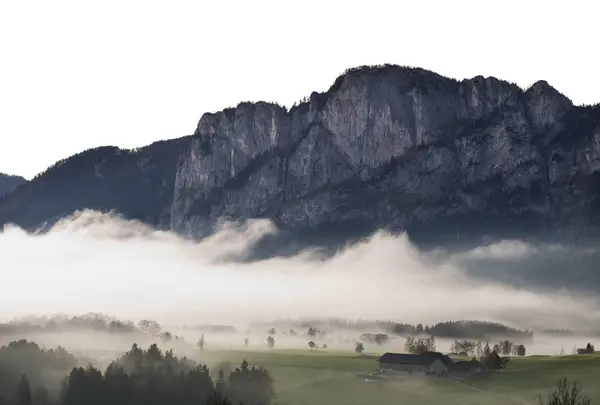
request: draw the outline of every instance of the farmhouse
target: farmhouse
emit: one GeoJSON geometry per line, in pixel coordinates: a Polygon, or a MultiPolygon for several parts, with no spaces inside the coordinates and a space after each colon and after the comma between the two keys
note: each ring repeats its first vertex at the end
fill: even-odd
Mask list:
{"type": "Polygon", "coordinates": [[[440,375],[445,375],[450,367],[454,362],[449,357],[438,352],[428,352],[421,354],[406,354],[386,353],[379,358],[379,367],[381,371],[399,371],[411,373],[414,372],[422,372],[427,374],[440,375]]]}
{"type": "Polygon", "coordinates": [[[449,366],[447,373],[449,377],[459,379],[465,378],[473,376],[482,372],[482,364],[478,361],[474,359],[468,361],[458,361],[449,366]]]}

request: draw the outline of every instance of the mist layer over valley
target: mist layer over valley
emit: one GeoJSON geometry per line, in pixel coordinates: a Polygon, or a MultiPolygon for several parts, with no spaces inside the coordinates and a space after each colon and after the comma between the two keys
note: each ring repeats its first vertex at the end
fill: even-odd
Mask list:
{"type": "MultiPolygon", "coordinates": [[[[6,320],[25,315],[79,314],[90,312],[104,313],[127,319],[152,318],[169,325],[214,324],[231,324],[243,330],[252,321],[310,318],[378,319],[427,324],[448,320],[469,319],[501,322],[521,328],[566,328],[585,331],[600,318],[600,309],[593,293],[578,287],[580,279],[557,286],[552,277],[536,277],[542,281],[534,284],[528,271],[556,257],[594,253],[590,249],[578,251],[560,246],[533,246],[517,241],[508,241],[459,252],[421,251],[411,244],[407,235],[394,235],[381,231],[327,255],[316,249],[308,249],[290,257],[276,257],[252,261],[245,260],[262,237],[277,234],[277,230],[269,221],[257,220],[241,224],[223,223],[213,235],[198,242],[184,239],[170,232],[155,230],[140,222],[124,220],[116,215],[85,211],[61,220],[46,233],[32,234],[15,227],[6,227],[0,238],[0,260],[3,283],[0,288],[0,317],[6,320]]],[[[565,263],[564,275],[575,271],[565,263]]]]}
{"type": "MultiPolygon", "coordinates": [[[[394,234],[381,230],[343,245],[311,246],[281,255],[255,254],[269,242],[277,241],[282,234],[269,220],[255,220],[242,223],[221,222],[211,235],[200,240],[188,240],[173,232],[157,230],[144,223],[94,211],[83,211],[64,218],[48,229],[33,233],[8,225],[0,235],[0,373],[0,396],[11,398],[21,394],[24,384],[31,384],[33,404],[58,404],[59,399],[81,394],[80,403],[90,403],[95,390],[78,391],[95,377],[107,397],[116,372],[146,404],[152,395],[135,381],[168,381],[174,374],[187,389],[162,387],[174,397],[190,390],[203,400],[214,394],[254,403],[269,403],[274,397],[281,404],[295,404],[311,393],[310,403],[322,403],[323,398],[341,390],[357,404],[367,403],[377,395],[364,378],[375,375],[381,353],[420,350],[408,342],[425,342],[431,350],[458,356],[473,355],[484,346],[515,357],[516,371],[539,370],[534,355],[557,355],[573,364],[595,365],[594,357],[567,356],[592,345],[599,335],[600,306],[594,296],[594,285],[539,277],[540,270],[562,256],[580,258],[592,265],[596,252],[591,248],[530,244],[520,241],[507,241],[462,249],[419,249],[406,234],[394,234]],[[243,375],[253,383],[238,382],[243,375]]],[[[386,380],[386,387],[423,396],[447,395],[447,388],[419,379],[397,380],[386,380]]],[[[466,389],[454,398],[458,402],[489,393],[466,389]]],[[[564,364],[544,363],[545,370],[563,372],[564,364]]],[[[396,403],[393,392],[379,403],[396,403]]],[[[535,389],[536,394],[547,389],[546,382],[535,389]]]]}

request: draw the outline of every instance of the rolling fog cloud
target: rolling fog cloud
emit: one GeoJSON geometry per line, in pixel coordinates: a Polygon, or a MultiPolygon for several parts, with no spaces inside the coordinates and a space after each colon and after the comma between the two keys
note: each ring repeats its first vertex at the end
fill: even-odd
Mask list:
{"type": "Polygon", "coordinates": [[[251,221],[243,225],[223,224],[214,235],[199,242],[192,242],[169,232],[155,230],[139,222],[125,220],[114,215],[86,211],[62,220],[46,234],[32,235],[16,227],[6,227],[0,238],[0,319],[31,314],[100,312],[131,319],[150,317],[169,323],[246,323],[253,320],[306,317],[345,317],[351,319],[388,319],[406,322],[432,322],[455,319],[473,319],[515,322],[524,327],[535,326],[536,321],[550,327],[573,327],[573,323],[584,323],[600,318],[597,303],[583,294],[572,295],[565,289],[546,291],[516,286],[487,277],[477,277],[474,271],[488,263],[523,262],[539,254],[540,249],[520,242],[505,242],[460,253],[442,256],[420,251],[410,243],[405,235],[395,236],[380,231],[362,242],[350,246],[325,259],[315,251],[306,251],[293,257],[275,258],[249,263],[241,261],[264,235],[278,232],[267,220],[251,221]]]}

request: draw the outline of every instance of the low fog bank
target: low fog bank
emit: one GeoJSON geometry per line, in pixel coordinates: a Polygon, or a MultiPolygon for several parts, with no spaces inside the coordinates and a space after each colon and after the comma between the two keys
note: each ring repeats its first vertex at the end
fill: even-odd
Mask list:
{"type": "MultiPolygon", "coordinates": [[[[235,350],[246,351],[265,351],[273,349],[279,352],[287,350],[310,350],[309,342],[316,343],[312,350],[334,352],[354,352],[357,342],[362,342],[366,354],[381,354],[385,352],[406,352],[406,336],[398,335],[377,328],[355,329],[343,329],[324,326],[317,335],[311,335],[304,329],[293,329],[293,333],[284,329],[278,329],[273,333],[262,327],[254,327],[248,330],[224,333],[215,331],[200,333],[193,331],[181,331],[174,329],[169,332],[178,334],[178,339],[166,341],[160,337],[141,333],[111,333],[85,330],[53,332],[49,331],[0,335],[0,347],[22,339],[33,342],[46,349],[64,347],[77,358],[81,365],[92,364],[103,369],[111,362],[130,349],[134,343],[145,349],[155,343],[163,350],[172,350],[176,355],[204,361],[217,361],[222,357],[219,353],[235,350]],[[376,334],[385,334],[385,341],[379,343],[372,337],[376,334]],[[269,336],[273,338],[273,347],[269,347],[267,340],[269,336]],[[201,351],[198,344],[201,339],[204,344],[201,351]]],[[[492,346],[506,339],[516,344],[524,344],[527,349],[527,355],[566,355],[575,354],[577,348],[584,348],[588,342],[598,347],[600,340],[599,336],[567,335],[556,335],[538,332],[531,339],[524,337],[499,335],[483,338],[471,337],[454,338],[448,337],[435,337],[435,350],[446,353],[451,353],[455,340],[488,343],[492,346]]]]}
{"type": "Polygon", "coordinates": [[[528,354],[572,354],[576,347],[585,347],[588,342],[594,344],[599,335],[594,338],[563,329],[533,331],[520,329],[497,323],[477,321],[447,321],[429,325],[400,323],[391,321],[351,320],[340,318],[324,318],[282,319],[265,322],[252,322],[244,328],[221,324],[202,324],[186,325],[160,324],[151,318],[136,322],[98,313],[76,315],[59,314],[52,316],[33,316],[21,317],[0,325],[0,346],[24,339],[38,344],[42,348],[66,347],[83,364],[91,363],[102,368],[131,348],[134,343],[141,347],[157,344],[165,350],[172,350],[178,356],[218,360],[222,351],[238,350],[251,351],[301,349],[354,352],[358,342],[362,342],[365,351],[372,354],[388,351],[400,352],[407,351],[405,343],[410,339],[433,339],[433,350],[452,353],[455,342],[469,342],[494,345],[508,339],[515,345],[525,344],[528,354]]]}
{"type": "MultiPolygon", "coordinates": [[[[244,224],[223,223],[213,235],[198,242],[187,240],[169,232],[155,230],[139,222],[125,220],[115,215],[85,211],[59,221],[45,234],[30,234],[16,227],[6,227],[0,238],[0,319],[6,320],[28,314],[49,315],[57,313],[80,314],[90,312],[108,313],[126,319],[151,318],[170,325],[217,324],[233,325],[242,331],[253,320],[294,319],[309,317],[341,317],[349,319],[388,319],[401,322],[430,324],[445,320],[468,319],[495,321],[522,328],[569,328],[583,332],[600,319],[600,308],[594,294],[588,293],[590,283],[579,283],[581,269],[567,260],[558,261],[557,257],[595,257],[595,250],[574,249],[558,246],[533,246],[517,241],[509,241],[461,252],[419,251],[406,236],[377,232],[370,237],[326,255],[318,250],[307,250],[289,257],[277,257],[248,262],[254,247],[266,236],[277,236],[277,229],[267,220],[250,221],[244,224]],[[577,278],[576,283],[562,282],[573,277],[577,278]]],[[[584,277],[593,278],[593,271],[584,277]]]]}
{"type": "Polygon", "coordinates": [[[468,251],[458,252],[451,255],[446,252],[436,251],[440,258],[450,259],[472,276],[538,291],[562,289],[576,291],[596,296],[600,288],[600,274],[597,270],[600,263],[600,249],[594,246],[565,246],[556,244],[534,245],[520,241],[503,241],[498,243],[477,247],[468,251]]]}

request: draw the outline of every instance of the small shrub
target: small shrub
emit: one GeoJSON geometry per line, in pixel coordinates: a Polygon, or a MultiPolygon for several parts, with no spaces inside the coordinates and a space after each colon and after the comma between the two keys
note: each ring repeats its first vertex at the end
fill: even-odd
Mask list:
{"type": "Polygon", "coordinates": [[[549,394],[545,403],[541,397],[539,399],[540,405],[591,405],[591,398],[584,395],[582,390],[577,381],[571,382],[565,378],[558,382],[557,386],[549,394]]]}

